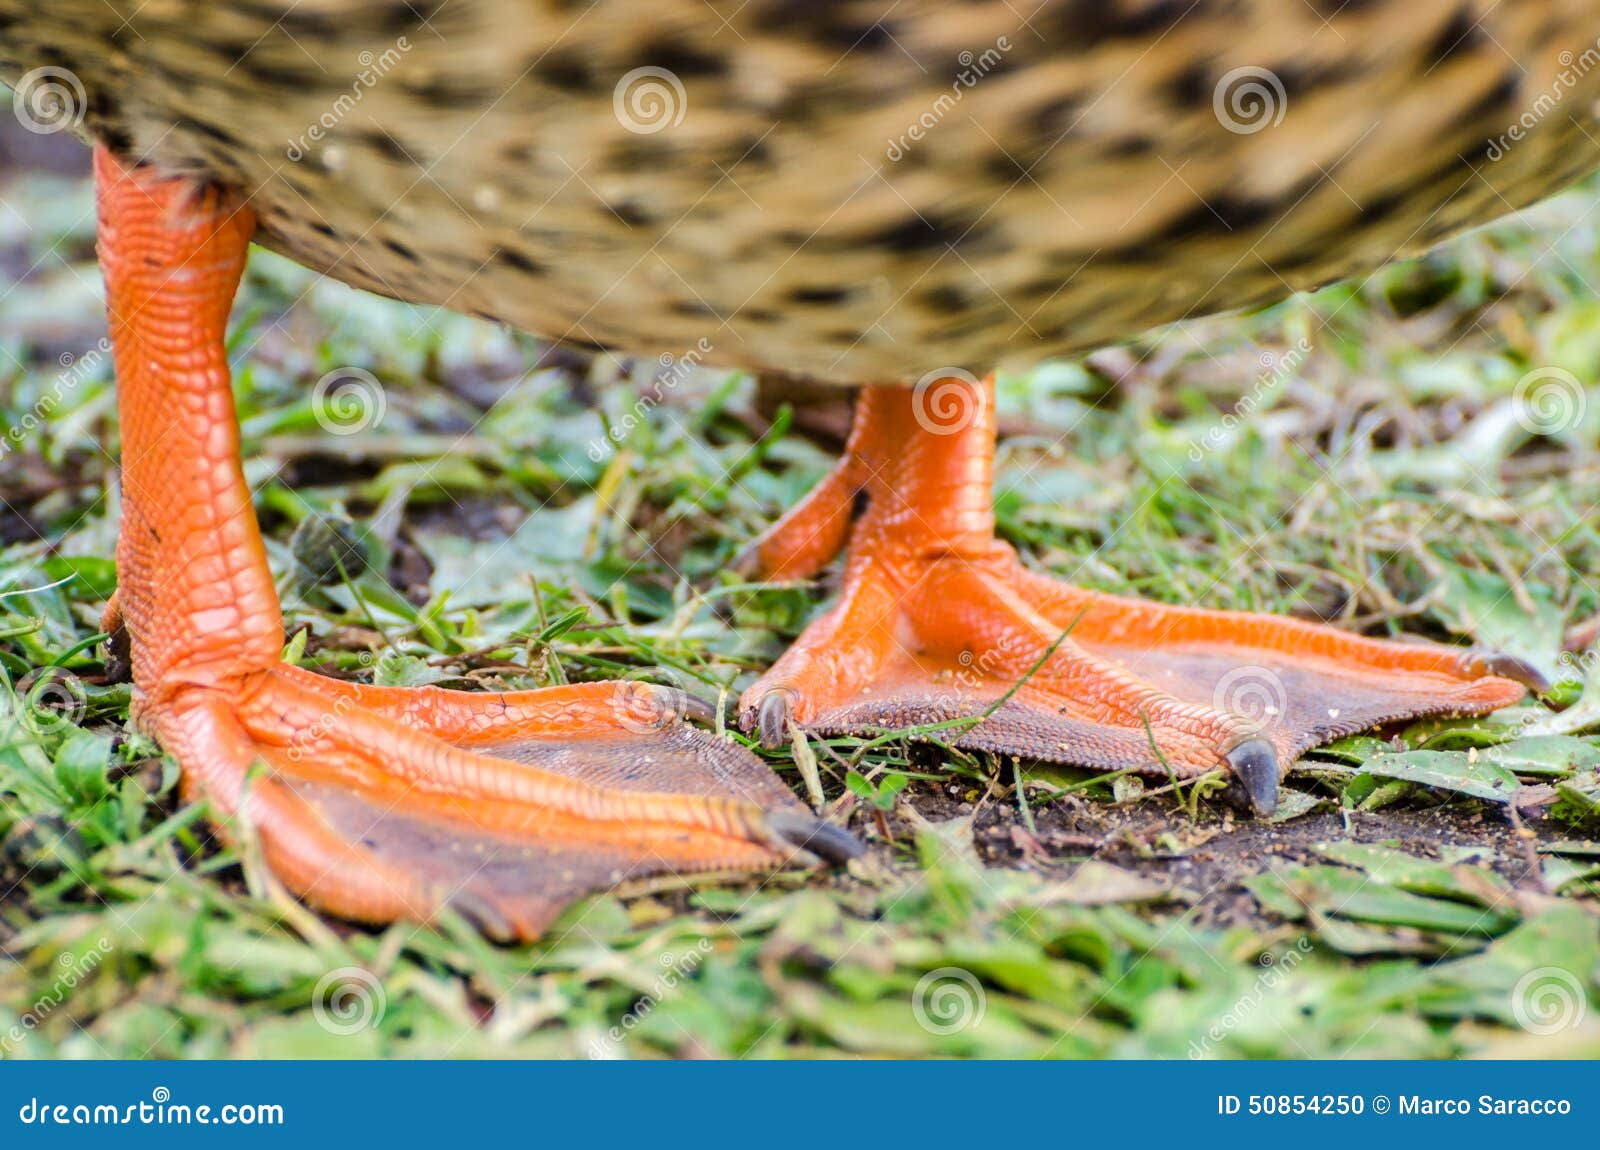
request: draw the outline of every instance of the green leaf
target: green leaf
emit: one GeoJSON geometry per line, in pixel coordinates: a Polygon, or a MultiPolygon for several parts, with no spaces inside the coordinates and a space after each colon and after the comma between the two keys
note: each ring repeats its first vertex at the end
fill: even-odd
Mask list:
{"type": "Polygon", "coordinates": [[[1513,773],[1505,767],[1490,761],[1485,756],[1456,751],[1410,751],[1376,756],[1363,765],[1364,772],[1375,776],[1420,784],[1435,789],[1450,791],[1497,803],[1509,803],[1513,801],[1521,784],[1513,773]]]}
{"type": "Polygon", "coordinates": [[[111,736],[82,730],[75,730],[62,743],[55,753],[54,770],[56,779],[69,794],[86,803],[93,803],[109,793],[110,787],[107,773],[111,756],[111,736]]]}
{"type": "Polygon", "coordinates": [[[1542,853],[1600,858],[1600,842],[1569,840],[1560,840],[1553,842],[1541,844],[1538,849],[1542,853]]]}
{"type": "Polygon", "coordinates": [[[1595,965],[1600,956],[1600,941],[1592,915],[1576,906],[1556,905],[1511,931],[1477,955],[1435,967],[1421,993],[1421,1007],[1430,1013],[1454,1017],[1472,1016],[1494,1018],[1511,1027],[1530,1017],[1546,1022],[1559,1021],[1561,1016],[1546,1017],[1549,1010],[1564,1007],[1573,1023],[1581,1018],[1580,1010],[1593,995],[1595,965]],[[1540,1001],[1553,992],[1554,1000],[1540,1001]]]}
{"type": "Polygon", "coordinates": [[[95,557],[82,557],[54,555],[40,564],[41,571],[51,581],[71,578],[72,583],[69,587],[75,597],[93,600],[104,600],[110,597],[117,584],[116,563],[111,559],[95,557]]]}
{"type": "Polygon", "coordinates": [[[1258,875],[1244,884],[1268,910],[1294,920],[1301,920],[1309,909],[1318,913],[1369,922],[1463,935],[1497,935],[1517,920],[1510,913],[1427,897],[1390,887],[1350,870],[1333,866],[1304,866],[1284,872],[1258,875]]]}
{"type": "Polygon", "coordinates": [[[1490,869],[1462,865],[1452,866],[1412,856],[1379,844],[1342,841],[1318,844],[1315,849],[1323,857],[1363,871],[1376,881],[1420,894],[1435,895],[1487,906],[1499,905],[1510,884],[1490,869]]]}
{"type": "Polygon", "coordinates": [[[1394,750],[1393,744],[1383,739],[1367,735],[1357,735],[1340,739],[1317,749],[1316,754],[1320,757],[1336,758],[1357,765],[1376,755],[1388,753],[1394,750]]]}
{"type": "Polygon", "coordinates": [[[435,684],[452,677],[444,671],[429,664],[423,659],[402,654],[387,648],[380,657],[374,671],[374,684],[381,686],[414,687],[435,684]]]}
{"type": "Polygon", "coordinates": [[[1499,765],[1518,774],[1561,776],[1600,767],[1600,749],[1585,739],[1561,735],[1527,736],[1480,752],[1480,759],[1499,765]]]}
{"type": "Polygon", "coordinates": [[[1332,805],[1328,798],[1286,787],[1281,792],[1277,809],[1268,821],[1275,824],[1287,822],[1332,805]]]}

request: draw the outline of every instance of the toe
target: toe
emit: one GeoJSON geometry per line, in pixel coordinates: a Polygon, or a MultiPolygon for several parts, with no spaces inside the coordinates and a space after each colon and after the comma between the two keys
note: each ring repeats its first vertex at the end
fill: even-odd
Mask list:
{"type": "Polygon", "coordinates": [[[756,712],[756,727],[759,740],[762,746],[769,749],[779,749],[788,742],[790,735],[790,691],[779,689],[770,692],[761,698],[756,712]]]}
{"type": "Polygon", "coordinates": [[[234,700],[213,692],[176,694],[155,710],[164,744],[227,815],[255,763],[267,771],[251,792],[250,813],[269,865],[289,888],[325,910],[360,921],[429,920],[452,910],[495,940],[534,939],[575,898],[664,874],[752,871],[849,858],[861,849],[847,833],[816,820],[762,761],[734,741],[680,721],[709,709],[682,692],[665,689],[568,691],[550,708],[528,694],[493,696],[350,687],[304,674],[260,675],[234,700]],[[437,737],[432,719],[458,735],[457,741],[437,737]]]}
{"type": "Polygon", "coordinates": [[[784,810],[768,813],[766,820],[767,826],[785,842],[816,857],[829,864],[840,865],[862,855],[865,849],[858,839],[845,830],[807,813],[784,810]]]}
{"type": "Polygon", "coordinates": [[[1497,652],[1483,652],[1478,655],[1478,660],[1485,674],[1511,680],[1525,687],[1536,695],[1548,694],[1552,686],[1546,676],[1530,663],[1513,655],[1497,652]]]}
{"type": "Polygon", "coordinates": [[[1223,756],[1233,775],[1233,784],[1230,788],[1238,798],[1242,798],[1254,813],[1263,817],[1272,815],[1278,807],[1281,769],[1275,748],[1265,738],[1255,737],[1240,743],[1223,756]]]}

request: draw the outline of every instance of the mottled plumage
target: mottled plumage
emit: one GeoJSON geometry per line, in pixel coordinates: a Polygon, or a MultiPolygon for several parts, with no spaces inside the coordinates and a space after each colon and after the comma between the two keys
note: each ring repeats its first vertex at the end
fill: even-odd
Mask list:
{"type": "Polygon", "coordinates": [[[1600,162],[1600,4],[1592,0],[1070,0],[972,3],[673,0],[0,0],[0,78],[14,84],[38,67],[68,69],[85,90],[86,131],[167,172],[195,173],[248,193],[261,221],[260,241],[334,277],[393,296],[479,314],[580,346],[677,353],[710,344],[705,360],[842,382],[906,380],[945,366],[977,371],[1109,342],[1186,315],[1255,304],[1365,270],[1551,193],[1600,162]]]}

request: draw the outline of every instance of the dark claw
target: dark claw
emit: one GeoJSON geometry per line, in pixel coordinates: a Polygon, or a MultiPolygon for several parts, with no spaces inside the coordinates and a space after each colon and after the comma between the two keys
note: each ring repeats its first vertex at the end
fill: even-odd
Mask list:
{"type": "Polygon", "coordinates": [[[1223,756],[1235,779],[1229,789],[1238,797],[1240,791],[1250,808],[1257,816],[1268,817],[1276,811],[1279,799],[1280,769],[1277,755],[1273,745],[1264,738],[1254,737],[1241,743],[1223,756]]]}
{"type": "Polygon", "coordinates": [[[758,709],[757,723],[758,737],[762,745],[768,749],[779,749],[789,740],[789,692],[780,689],[770,692],[761,699],[758,709]]]}
{"type": "Polygon", "coordinates": [[[463,918],[483,935],[492,941],[504,943],[515,941],[517,934],[509,919],[488,899],[469,890],[459,890],[449,898],[447,906],[463,918]]]}
{"type": "Polygon", "coordinates": [[[715,704],[699,697],[682,691],[674,691],[671,701],[673,712],[681,718],[696,721],[709,726],[714,726],[718,716],[718,709],[715,704]]]}
{"type": "Polygon", "coordinates": [[[106,642],[105,676],[107,685],[132,682],[131,649],[131,641],[126,626],[121,626],[111,633],[106,642]]]}
{"type": "Polygon", "coordinates": [[[1550,690],[1552,685],[1541,672],[1522,659],[1508,654],[1489,652],[1479,654],[1479,661],[1484,670],[1489,674],[1506,678],[1523,685],[1537,695],[1546,695],[1550,690]]]}
{"type": "Polygon", "coordinates": [[[865,847],[848,831],[806,813],[778,811],[769,813],[766,818],[768,828],[792,846],[808,851],[830,864],[839,865],[865,853],[865,847]]]}

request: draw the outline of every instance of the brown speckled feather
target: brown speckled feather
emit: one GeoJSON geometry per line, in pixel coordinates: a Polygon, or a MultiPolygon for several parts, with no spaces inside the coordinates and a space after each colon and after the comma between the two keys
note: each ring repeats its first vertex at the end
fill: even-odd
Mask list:
{"type": "Polygon", "coordinates": [[[84,128],[133,158],[215,179],[252,197],[267,245],[337,278],[405,299],[491,316],[547,338],[640,353],[711,347],[705,360],[842,382],[905,380],[944,366],[977,371],[1112,341],[1186,315],[1256,304],[1364,270],[1539,199],[1600,163],[1600,1],[1582,0],[1060,0],[1043,4],[738,0],[0,0],[0,78],[14,84],[38,67],[70,70],[88,97],[84,128]]]}

